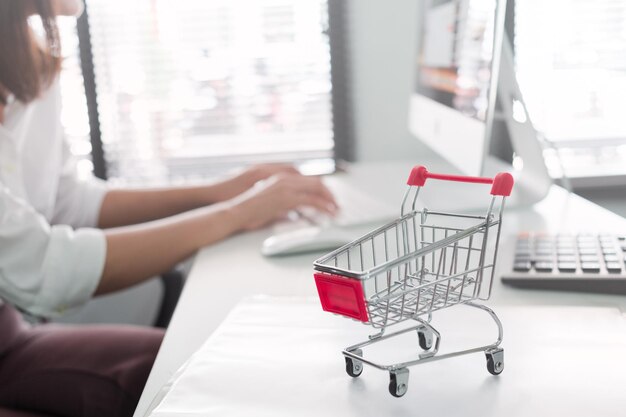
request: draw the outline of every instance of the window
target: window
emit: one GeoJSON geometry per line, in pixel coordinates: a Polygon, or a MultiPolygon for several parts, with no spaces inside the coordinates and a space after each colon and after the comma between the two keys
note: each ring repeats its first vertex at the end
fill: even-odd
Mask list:
{"type": "MultiPolygon", "coordinates": [[[[567,174],[571,176],[582,176],[626,174],[626,122],[623,116],[623,93],[626,89],[626,3],[622,0],[598,0],[593,2],[585,0],[520,0],[515,2],[515,45],[518,76],[530,113],[537,128],[560,149],[567,174]]],[[[552,173],[558,172],[558,165],[554,159],[554,152],[548,152],[548,160],[552,173]]]]}
{"type": "MultiPolygon", "coordinates": [[[[326,34],[327,8],[325,0],[188,0],[181,2],[158,0],[87,0],[100,125],[109,179],[146,184],[203,178],[235,164],[271,160],[306,160],[333,157],[333,145],[329,41],[326,34]]],[[[65,73],[64,104],[72,114],[86,114],[77,90],[78,74],[73,70],[65,73]]],[[[89,149],[84,134],[86,120],[81,117],[64,118],[66,129],[78,134],[73,149],[80,154],[89,149]]],[[[70,44],[68,51],[75,51],[77,46],[70,44]]]]}
{"type": "Polygon", "coordinates": [[[68,18],[59,18],[58,22],[62,43],[63,59],[61,76],[60,80],[63,102],[61,120],[71,151],[77,159],[78,173],[80,177],[85,178],[89,176],[93,170],[93,165],[91,161],[91,149],[89,123],[80,59],[78,52],[78,38],[76,34],[76,20],[68,18]]]}

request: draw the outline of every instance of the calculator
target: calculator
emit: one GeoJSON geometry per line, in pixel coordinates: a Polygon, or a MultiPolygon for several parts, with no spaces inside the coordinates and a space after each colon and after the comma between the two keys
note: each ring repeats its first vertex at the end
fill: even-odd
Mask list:
{"type": "Polygon", "coordinates": [[[518,235],[515,248],[515,254],[511,270],[502,276],[502,282],[513,286],[539,289],[618,294],[626,294],[626,235],[608,234],[550,234],[526,232],[518,235]]]}

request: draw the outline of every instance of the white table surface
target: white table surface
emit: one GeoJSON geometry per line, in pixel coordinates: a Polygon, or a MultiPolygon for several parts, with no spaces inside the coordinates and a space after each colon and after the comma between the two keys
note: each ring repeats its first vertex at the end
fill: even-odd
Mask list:
{"type": "MultiPolygon", "coordinates": [[[[406,417],[424,416],[465,417],[503,416],[510,417],[545,416],[592,417],[623,417],[626,404],[623,388],[626,384],[626,362],[622,359],[626,346],[626,320],[619,310],[605,307],[499,306],[495,309],[504,324],[504,372],[496,377],[487,373],[485,356],[482,352],[409,367],[408,390],[402,398],[394,398],[388,393],[389,373],[366,365],[360,378],[350,378],[345,371],[345,361],[339,349],[366,339],[373,332],[370,327],[323,312],[316,298],[256,296],[240,302],[202,347],[194,354],[150,417],[378,417],[383,416],[406,417]]],[[[463,306],[436,311],[431,322],[442,334],[440,354],[481,346],[496,341],[496,327],[490,317],[482,311],[463,306]]],[[[414,359],[419,351],[415,333],[409,332],[363,348],[363,357],[386,365],[414,359]]]]}
{"type": "MultiPolygon", "coordinates": [[[[256,294],[314,296],[316,292],[312,274],[312,262],[322,254],[309,254],[280,258],[264,258],[259,251],[262,240],[272,233],[267,229],[239,235],[200,251],[196,257],[180,300],[137,408],[134,416],[143,416],[157,393],[176,371],[203,343],[242,298],[256,294]]],[[[498,271],[510,267],[515,236],[520,229],[553,232],[626,232],[626,219],[577,196],[569,194],[561,188],[554,186],[546,198],[532,207],[515,207],[507,209],[503,223],[500,253],[490,305],[614,306],[626,311],[626,297],[617,295],[605,295],[522,290],[502,285],[498,278],[498,271]]],[[[410,168],[415,162],[388,162],[353,165],[347,174],[337,174],[341,180],[389,201],[400,201],[410,168]]],[[[446,171],[445,163],[430,160],[427,167],[433,171],[446,171]]],[[[447,193],[436,196],[443,199],[455,197],[447,193]]],[[[355,238],[364,230],[355,230],[355,238]]]]}

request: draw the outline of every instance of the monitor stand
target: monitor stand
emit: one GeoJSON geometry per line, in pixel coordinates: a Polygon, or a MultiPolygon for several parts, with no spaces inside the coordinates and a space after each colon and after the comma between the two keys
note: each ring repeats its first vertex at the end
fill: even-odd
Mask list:
{"type": "Polygon", "coordinates": [[[483,171],[486,176],[491,176],[498,172],[505,170],[513,174],[516,181],[514,191],[506,205],[527,206],[542,200],[547,194],[553,182],[549,174],[544,160],[542,147],[525,105],[521,91],[517,82],[513,54],[508,36],[505,34],[503,39],[498,78],[498,88],[497,95],[502,108],[502,112],[515,154],[512,166],[491,156],[486,157],[483,171]]]}

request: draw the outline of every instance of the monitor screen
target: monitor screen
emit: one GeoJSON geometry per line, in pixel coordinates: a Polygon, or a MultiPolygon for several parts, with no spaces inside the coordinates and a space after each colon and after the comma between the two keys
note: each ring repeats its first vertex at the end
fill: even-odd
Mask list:
{"type": "Polygon", "coordinates": [[[419,33],[418,50],[416,56],[417,69],[415,87],[411,101],[410,126],[414,134],[466,174],[480,175],[495,102],[496,71],[494,71],[494,52],[501,41],[502,23],[498,26],[498,5],[498,0],[422,0],[418,21],[419,33]]]}

